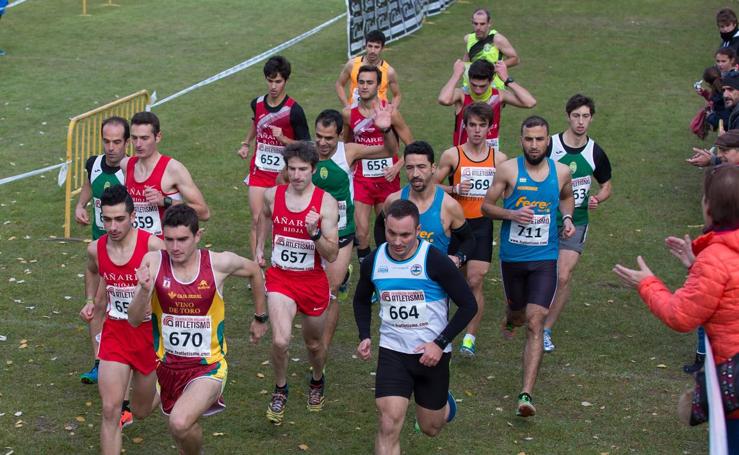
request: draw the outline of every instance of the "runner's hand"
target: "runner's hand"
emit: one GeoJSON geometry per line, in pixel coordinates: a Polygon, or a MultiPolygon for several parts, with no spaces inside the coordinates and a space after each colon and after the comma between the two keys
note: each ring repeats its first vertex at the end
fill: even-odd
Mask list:
{"type": "Polygon", "coordinates": [[[241,147],[237,150],[237,154],[243,159],[245,160],[248,158],[249,150],[249,144],[246,142],[241,142],[241,147]]]}
{"type": "Polygon", "coordinates": [[[473,181],[469,179],[465,179],[460,182],[460,183],[457,189],[459,195],[465,195],[472,189],[473,181]]]}
{"type": "Polygon", "coordinates": [[[255,320],[253,320],[250,326],[250,342],[256,345],[265,334],[269,326],[267,323],[261,323],[255,320]]]}
{"type": "Polygon", "coordinates": [[[526,206],[512,212],[512,221],[517,222],[515,223],[527,225],[533,221],[534,213],[533,207],[526,206]]]}
{"type": "Polygon", "coordinates": [[[376,102],[374,105],[374,123],[377,128],[384,130],[392,126],[392,114],[394,110],[394,105],[391,103],[376,102]]]}
{"type": "Polygon", "coordinates": [[[90,223],[89,216],[85,207],[76,206],[75,211],[75,220],[78,224],[85,225],[89,225],[90,223]]]}
{"type": "Polygon", "coordinates": [[[502,61],[498,61],[494,63],[495,72],[499,77],[503,81],[507,80],[509,75],[508,75],[506,63],[502,61]]]}
{"type": "Polygon", "coordinates": [[[418,346],[414,351],[416,353],[424,353],[418,361],[423,365],[429,367],[433,367],[437,365],[443,353],[442,349],[434,342],[428,342],[418,346]]]}
{"type": "Polygon", "coordinates": [[[576,231],[575,225],[571,219],[568,218],[564,220],[563,227],[562,237],[565,239],[568,239],[574,235],[576,231]]]}
{"type": "Polygon", "coordinates": [[[164,196],[161,191],[155,189],[151,187],[147,187],[144,192],[147,202],[154,204],[158,206],[164,206],[164,196]]]}
{"type": "Polygon", "coordinates": [[[362,360],[369,360],[371,357],[371,338],[366,338],[360,342],[357,348],[357,353],[362,360]]]}
{"type": "Polygon", "coordinates": [[[397,177],[400,171],[401,167],[401,161],[394,164],[383,169],[383,174],[386,181],[391,182],[397,177]]]}
{"type": "Polygon", "coordinates": [[[691,267],[695,260],[695,256],[692,250],[692,243],[689,235],[686,234],[683,239],[672,236],[666,238],[665,241],[666,246],[672,255],[679,259],[682,264],[687,268],[691,267]]]}
{"type": "Polygon", "coordinates": [[[150,274],[148,266],[143,266],[136,269],[136,274],[139,286],[146,292],[150,292],[153,286],[154,282],[150,274]]]}
{"type": "Polygon", "coordinates": [[[600,201],[594,196],[590,196],[588,200],[588,209],[590,210],[594,210],[598,208],[600,203],[600,201]]]}
{"type": "Polygon", "coordinates": [[[79,314],[81,319],[85,322],[88,323],[93,320],[95,307],[94,302],[89,302],[84,305],[79,314]]]}
{"type": "Polygon", "coordinates": [[[462,77],[466,69],[466,65],[465,62],[460,59],[458,59],[454,62],[453,67],[453,75],[457,76],[458,77],[462,77]]]}
{"type": "Polygon", "coordinates": [[[278,140],[284,144],[286,144],[284,139],[288,139],[283,135],[283,131],[282,128],[272,125],[268,125],[271,130],[273,136],[278,140]]]}
{"type": "Polygon", "coordinates": [[[653,275],[653,274],[646,264],[642,257],[638,255],[637,260],[638,270],[634,269],[630,269],[618,264],[613,268],[613,272],[617,274],[626,285],[636,288],[641,281],[646,278],[653,275]]]}
{"type": "Polygon", "coordinates": [[[307,232],[311,237],[315,235],[318,230],[321,217],[319,213],[315,209],[313,206],[307,215],[304,222],[305,226],[307,232]]]}
{"type": "Polygon", "coordinates": [[[266,264],[266,262],[264,256],[264,252],[257,249],[255,252],[255,261],[259,266],[260,268],[264,268],[266,264]]]}

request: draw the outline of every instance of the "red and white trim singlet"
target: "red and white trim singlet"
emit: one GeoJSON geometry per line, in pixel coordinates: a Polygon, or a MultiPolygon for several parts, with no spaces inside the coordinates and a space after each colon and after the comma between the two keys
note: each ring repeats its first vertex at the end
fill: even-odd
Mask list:
{"type": "MultiPolygon", "coordinates": [[[[496,152],[499,151],[499,132],[502,101],[499,90],[493,88],[490,98],[486,102],[493,108],[493,123],[487,135],[487,143],[488,147],[492,147],[496,152]]],[[[453,138],[453,145],[458,146],[467,142],[467,135],[464,122],[464,111],[466,107],[474,102],[472,98],[469,94],[465,94],[462,108],[456,115],[455,120],[453,138]]]]}
{"type": "MultiPolygon", "coordinates": [[[[375,126],[373,118],[367,118],[360,112],[359,105],[354,104],[350,112],[350,126],[353,137],[353,142],[367,146],[373,146],[384,145],[384,134],[380,129],[375,126]]],[[[398,161],[398,155],[396,154],[391,158],[362,159],[355,164],[354,179],[357,180],[372,181],[378,179],[385,180],[383,170],[392,165],[398,161]]],[[[399,183],[399,175],[397,178],[399,183]]]]}
{"type": "Polygon", "coordinates": [[[117,320],[128,320],[127,311],[133,297],[137,283],[136,270],[141,264],[143,257],[148,251],[148,242],[151,234],[139,228],[136,232],[136,244],[131,258],[124,265],[116,265],[110,258],[107,251],[108,234],[104,235],[98,240],[97,249],[99,274],[105,281],[107,300],[107,318],[117,320]]]}
{"type": "Polygon", "coordinates": [[[165,155],[161,155],[152,172],[148,178],[144,181],[140,182],[135,179],[135,165],[139,158],[135,156],[129,159],[126,168],[126,187],[134,202],[135,216],[134,227],[148,232],[163,239],[162,222],[166,208],[147,201],[145,194],[146,188],[152,188],[174,199],[181,199],[179,192],[165,193],[162,188],[162,180],[167,166],[172,158],[165,155]]]}
{"type": "Polygon", "coordinates": [[[287,208],[285,198],[288,185],[279,185],[276,189],[274,202],[272,236],[272,249],[271,264],[280,269],[292,271],[323,271],[322,259],[316,248],[315,242],[311,240],[304,223],[305,218],[311,209],[320,214],[324,191],[318,187],[314,187],[310,202],[306,208],[300,212],[292,212],[287,208]]]}
{"type": "MultiPolygon", "coordinates": [[[[277,175],[284,167],[283,152],[286,146],[273,135],[270,126],[280,127],[284,136],[291,139],[296,139],[290,120],[292,106],[296,103],[292,98],[286,97],[281,108],[275,112],[269,111],[266,102],[266,95],[261,95],[256,101],[253,127],[256,132],[256,149],[250,165],[250,174],[263,173],[262,177],[266,177],[272,180],[270,187],[274,185],[277,175]]],[[[257,183],[257,187],[262,185],[250,178],[250,184],[257,183]]],[[[257,179],[262,183],[262,179],[257,179]]]]}

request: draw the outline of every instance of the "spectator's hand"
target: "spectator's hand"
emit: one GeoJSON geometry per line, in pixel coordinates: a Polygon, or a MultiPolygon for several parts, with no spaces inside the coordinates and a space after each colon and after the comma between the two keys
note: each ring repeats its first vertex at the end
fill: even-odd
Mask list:
{"type": "Polygon", "coordinates": [[[665,244],[672,255],[679,259],[682,264],[687,268],[690,268],[695,261],[695,256],[692,250],[692,243],[689,235],[685,234],[684,238],[680,238],[672,236],[665,238],[665,244]]]}
{"type": "Polygon", "coordinates": [[[637,260],[638,269],[630,269],[619,264],[615,265],[613,271],[628,286],[636,288],[643,279],[653,276],[653,274],[646,264],[642,257],[638,255],[637,260]]]}
{"type": "Polygon", "coordinates": [[[686,160],[690,164],[697,167],[704,167],[710,165],[712,160],[713,156],[710,151],[703,149],[695,147],[692,149],[694,153],[692,157],[686,160]]]}

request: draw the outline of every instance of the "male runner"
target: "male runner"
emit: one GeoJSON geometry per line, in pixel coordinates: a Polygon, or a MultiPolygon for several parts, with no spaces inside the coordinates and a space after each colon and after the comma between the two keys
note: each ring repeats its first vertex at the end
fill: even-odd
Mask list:
{"type": "MultiPolygon", "coordinates": [[[[102,217],[100,198],[104,190],[112,185],[125,184],[125,175],[120,166],[120,161],[124,158],[129,141],[130,133],[128,122],[120,117],[111,117],[102,121],[101,132],[104,154],[90,157],[87,161],[85,167],[88,176],[84,181],[75,210],[75,220],[82,225],[92,225],[92,240],[96,240],[105,233],[102,217]],[[91,199],[93,203],[93,222],[91,223],[86,208],[91,199]]],[[[89,321],[89,330],[95,362],[91,370],[80,375],[81,382],[87,384],[97,384],[99,359],[97,359],[98,345],[97,337],[101,331],[104,313],[96,312],[94,318],[89,321]]],[[[104,293],[99,293],[97,298],[104,299],[104,293]]]]}
{"type": "Polygon", "coordinates": [[[557,210],[562,213],[563,225],[561,236],[567,240],[576,232],[572,217],[574,201],[569,167],[545,157],[549,139],[548,123],[542,117],[532,116],[523,121],[521,129],[521,140],[523,155],[500,164],[492,186],[485,196],[482,212],[491,218],[503,220],[500,236],[501,271],[508,305],[502,331],[506,338],[513,338],[513,328],[527,324],[527,337],[523,355],[523,388],[518,396],[517,415],[527,417],[535,415],[532,394],[543,352],[542,336],[544,322],[555,294],[557,283],[558,232],[555,227],[557,210]],[[503,196],[503,208],[495,204],[503,196]]]}
{"type": "Polygon", "coordinates": [[[255,260],[261,266],[266,265],[262,246],[268,230],[272,227],[272,243],[271,266],[266,272],[266,283],[269,317],[272,329],[272,353],[271,357],[276,383],[267,411],[267,418],[276,425],[282,424],[288,395],[287,375],[288,353],[293,320],[298,310],[303,313],[302,332],[312,370],[308,396],[308,411],[319,411],[323,408],[325,381],[323,372],[327,349],[322,337],[326,324],[330,295],[328,279],[322,261],[334,262],[338,255],[338,205],[334,197],[312,184],[312,176],[320,158],[313,144],[304,141],[287,145],[284,154],[289,184],[272,187],[265,192],[262,215],[265,222],[260,224],[255,260]]]}
{"type": "MultiPolygon", "coordinates": [[[[491,28],[491,16],[489,10],[482,8],[478,8],[473,13],[472,17],[473,33],[465,35],[464,40],[466,51],[462,60],[473,63],[479,60],[485,60],[493,64],[501,60],[508,68],[517,65],[520,61],[517,53],[506,37],[491,28]]],[[[503,88],[503,84],[506,79],[499,74],[494,80],[496,88],[503,88]]],[[[464,87],[467,88],[467,81],[465,78],[464,87]]]]}
{"type": "Polygon", "coordinates": [[[447,106],[455,105],[455,119],[452,145],[460,145],[468,141],[464,121],[464,108],[475,102],[485,102],[493,108],[493,119],[490,123],[487,139],[488,145],[500,152],[499,136],[502,107],[507,104],[522,108],[533,108],[536,104],[536,100],[526,89],[509,77],[505,64],[497,61],[494,65],[484,59],[473,63],[466,71],[464,62],[457,60],[454,65],[452,76],[441,90],[438,99],[439,104],[447,106]],[[470,77],[470,91],[465,91],[456,87],[459,79],[467,71],[470,77]],[[491,86],[494,74],[500,75],[505,81],[504,85],[509,90],[500,90],[491,86]]]}
{"type": "MultiPolygon", "coordinates": [[[[385,202],[385,206],[398,199],[409,200],[415,204],[419,211],[420,238],[425,240],[445,254],[459,267],[463,266],[466,262],[467,255],[471,255],[475,244],[474,235],[459,203],[434,182],[434,175],[436,171],[434,152],[431,146],[423,141],[416,141],[406,147],[404,153],[405,168],[408,184],[399,191],[389,195],[385,202]],[[458,237],[459,250],[450,251],[449,247],[452,236],[458,237]]],[[[378,245],[386,242],[384,213],[380,213],[375,224],[375,240],[378,245]]]]}
{"type": "Polygon", "coordinates": [[[132,371],[130,407],[135,419],[141,419],[150,414],[156,404],[156,358],[153,348],[151,321],[147,321],[138,328],[131,327],[127,321],[127,311],[137,282],[135,270],[147,252],[164,248],[161,240],[145,231],[133,226],[135,218],[133,200],[122,185],[116,185],[104,190],[101,199],[102,218],[107,234],[87,245],[88,258],[85,276],[85,288],[87,302],[80,312],[81,319],[89,322],[99,310],[107,313],[102,329],[98,355],[100,360],[98,385],[102,403],[102,421],[100,429],[101,453],[106,454],[119,454],[121,450],[121,408],[132,371]],[[94,298],[100,284],[100,276],[103,280],[107,295],[107,308],[95,303],[94,298]]]}
{"type": "Polygon", "coordinates": [[[436,183],[441,184],[448,176],[450,185],[444,187],[462,206],[465,217],[474,233],[475,245],[468,256],[465,271],[466,278],[476,298],[478,311],[466,330],[460,349],[462,355],[472,358],[476,355],[476,339],[482,319],[485,300],[483,289],[483,280],[489,269],[492,258],[493,227],[492,222],[483,215],[481,208],[487,190],[491,187],[496,171],[496,166],[507,159],[506,155],[489,146],[486,141],[494,120],[494,110],[485,102],[477,102],[468,106],[464,111],[463,121],[467,137],[466,143],[446,150],[442,154],[438,171],[435,176],[436,183]]]}
{"type": "Polygon", "coordinates": [[[310,135],[305,115],[301,106],[286,93],[286,86],[291,73],[291,66],[288,60],[281,56],[273,56],[265,63],[263,71],[268,87],[268,93],[252,100],[251,107],[253,114],[251,128],[237,152],[242,159],[249,160],[250,148],[254,150],[251,156],[249,171],[243,182],[249,187],[249,201],[251,218],[250,237],[250,247],[253,258],[257,248],[256,244],[257,228],[262,210],[263,196],[266,189],[274,187],[279,173],[284,167],[285,163],[282,154],[286,145],[299,140],[310,140],[310,135]]]}
{"type": "Polygon", "coordinates": [[[345,64],[335,84],[336,92],[339,99],[344,107],[349,107],[354,103],[359,101],[358,84],[358,70],[365,65],[378,67],[383,75],[378,91],[378,97],[383,101],[388,101],[387,92],[388,86],[392,93],[392,104],[398,109],[400,105],[401,97],[396,71],[381,56],[386,40],[385,36],[380,30],[375,30],[368,33],[365,37],[365,55],[352,58],[345,64]],[[349,97],[346,96],[346,86],[349,82],[349,97]]]}
{"type": "Polygon", "coordinates": [[[122,159],[121,167],[126,169],[126,186],[134,202],[136,216],[134,225],[163,239],[162,226],[161,222],[166,208],[176,204],[186,203],[194,209],[201,220],[208,220],[210,212],[201,192],[194,182],[188,170],[183,164],[169,156],[161,154],[157,148],[162,136],[158,117],[150,112],[139,112],[131,118],[131,137],[136,155],[122,159]]]}
{"type": "MultiPolygon", "coordinates": [[[[555,348],[552,338],[552,329],[569,298],[571,291],[570,284],[573,272],[583,251],[589,227],[588,210],[596,209],[612,194],[611,167],[608,157],[600,146],[586,134],[595,113],[595,107],[592,99],[577,93],[569,99],[565,109],[569,126],[564,132],[552,135],[547,153],[550,158],[569,167],[571,174],[575,208],[573,215],[573,220],[576,230],[575,234],[568,239],[560,239],[557,265],[558,281],[556,296],[545,321],[543,340],[544,352],[552,352],[555,348]],[[598,183],[599,189],[596,194],[590,195],[590,187],[594,178],[598,183]]],[[[558,228],[562,229],[562,214],[558,214],[557,222],[558,228]]]]}
{"type": "Polygon", "coordinates": [[[338,141],[344,125],[341,113],[332,109],[322,111],[316,119],[315,141],[319,159],[312,177],[313,184],[331,194],[338,202],[339,218],[338,222],[339,250],[336,261],[326,264],[325,269],[329,281],[331,296],[325,330],[323,336],[324,344],[329,348],[337,325],[339,316],[338,299],[341,289],[345,295],[351,273],[351,256],[355,236],[353,182],[352,166],[361,159],[391,157],[398,152],[397,138],[390,127],[393,104],[379,105],[375,107],[375,125],[384,131],[384,145],[367,146],[354,143],[346,143],[338,141]]]}
{"type": "Polygon", "coordinates": [[[476,310],[475,299],[460,272],[447,255],[420,238],[419,213],[417,207],[409,200],[396,200],[386,207],[386,237],[388,242],[381,245],[361,264],[360,277],[354,299],[354,312],[360,340],[357,350],[359,357],[367,361],[371,356],[371,302],[373,293],[378,293],[380,305],[380,330],[379,351],[375,385],[376,404],[379,414],[379,423],[375,443],[375,454],[400,454],[400,436],[411,394],[416,402],[416,418],[421,431],[433,438],[456,414],[456,403],[449,389],[449,363],[451,355],[451,341],[472,318],[476,310]],[[449,297],[457,304],[458,309],[448,323],[449,297]]]}
{"type": "Polygon", "coordinates": [[[128,320],[135,328],[139,326],[152,314],[154,337],[153,346],[160,361],[156,371],[160,387],[162,412],[169,417],[169,429],[181,453],[197,455],[201,453],[203,442],[202,429],[198,422],[200,417],[216,414],[225,408],[222,395],[226,383],[227,365],[225,358],[227,346],[223,328],[225,323],[225,304],[223,298],[223,282],[229,275],[250,279],[256,313],[250,327],[250,339],[255,345],[267,330],[267,316],[261,269],[256,263],[230,252],[216,252],[197,248],[201,235],[195,210],[186,205],[178,205],[167,210],[163,222],[165,250],[147,254],[137,270],[138,285],[129,309],[128,320]]]}
{"type": "MultiPolygon", "coordinates": [[[[388,195],[400,189],[399,172],[403,163],[395,153],[392,158],[362,159],[355,167],[354,184],[357,255],[360,261],[369,254],[369,228],[371,211],[374,206],[376,215],[382,210],[382,206],[388,195]]],[[[350,107],[344,109],[343,114],[344,124],[348,126],[344,131],[344,143],[354,142],[366,146],[384,145],[384,131],[375,125],[373,117],[375,106],[382,103],[378,96],[378,87],[382,80],[382,73],[377,67],[365,65],[358,70],[358,83],[359,101],[350,107]]],[[[391,127],[405,145],[413,141],[411,132],[398,110],[393,110],[391,127]]]]}

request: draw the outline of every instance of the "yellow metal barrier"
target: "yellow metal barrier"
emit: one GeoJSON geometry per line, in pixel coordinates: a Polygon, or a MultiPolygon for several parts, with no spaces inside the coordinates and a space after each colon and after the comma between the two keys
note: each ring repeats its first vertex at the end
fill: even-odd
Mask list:
{"type": "MultiPolygon", "coordinates": [[[[118,116],[129,120],[135,113],[143,111],[150,102],[150,96],[147,90],[142,90],[70,119],[67,138],[67,160],[68,164],[66,182],[65,214],[64,235],[69,239],[71,232],[72,212],[72,197],[80,193],[86,174],[85,165],[88,157],[102,153],[102,141],[100,131],[102,123],[107,117],[118,116]]],[[[134,152],[130,143],[127,152],[130,156],[134,152]]]]}
{"type": "MultiPolygon", "coordinates": [[[[87,1],[88,0],[82,0],[82,16],[90,16],[87,11],[88,10],[87,1]]],[[[121,5],[115,4],[114,4],[112,0],[107,0],[107,3],[103,6],[114,6],[116,7],[121,5]]]]}

